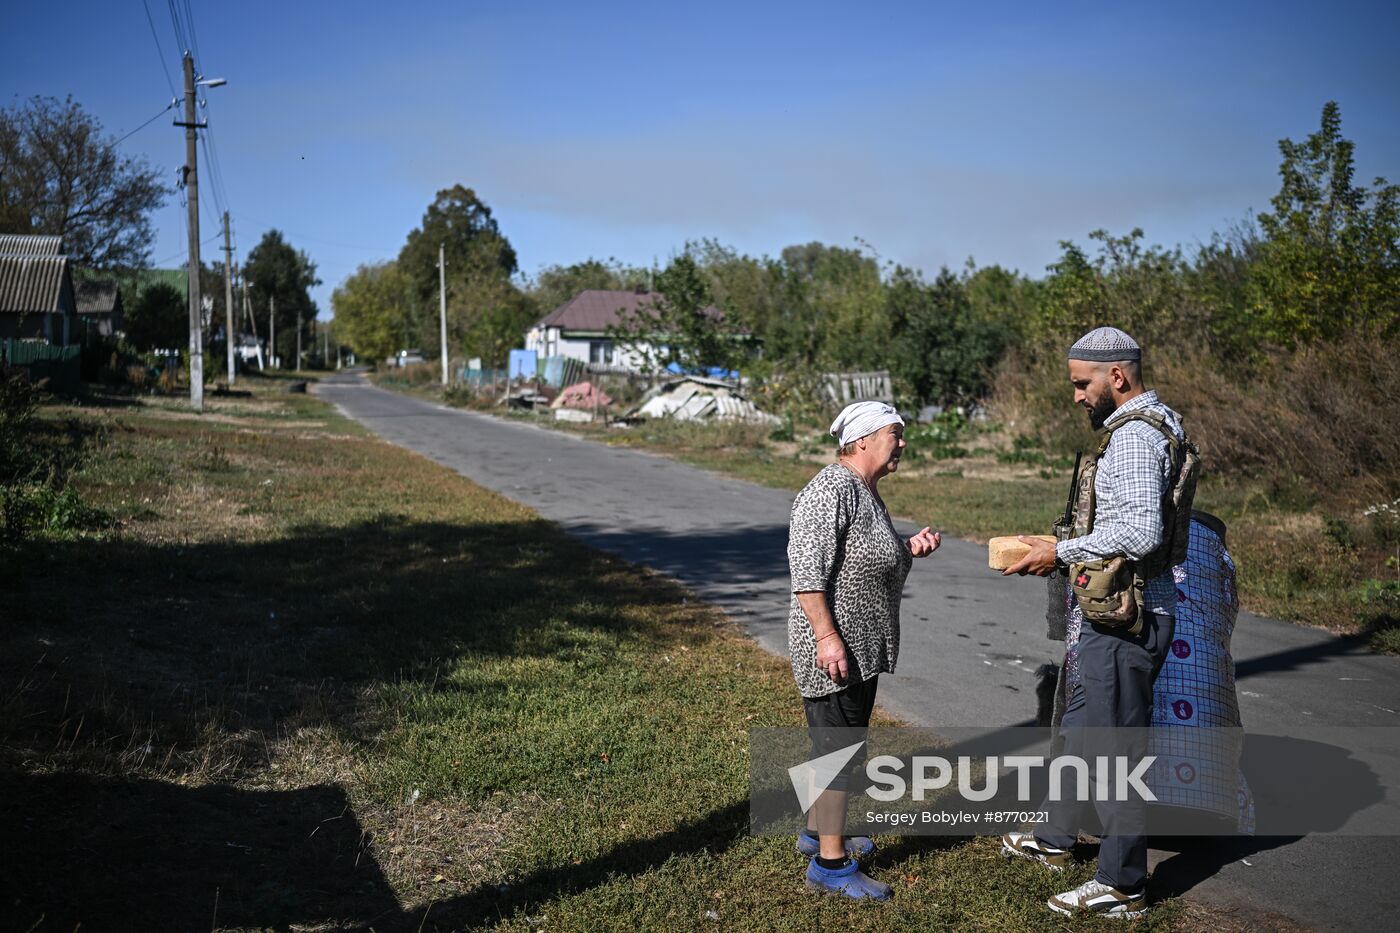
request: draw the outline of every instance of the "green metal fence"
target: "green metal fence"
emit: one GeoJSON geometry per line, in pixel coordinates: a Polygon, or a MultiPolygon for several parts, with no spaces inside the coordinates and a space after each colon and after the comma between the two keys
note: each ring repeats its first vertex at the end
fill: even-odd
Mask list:
{"type": "Polygon", "coordinates": [[[44,379],[48,379],[48,387],[51,391],[70,392],[75,391],[80,387],[81,369],[81,347],[76,345],[70,346],[55,346],[37,341],[4,338],[0,340],[0,354],[7,365],[26,369],[30,380],[36,383],[44,379]]]}

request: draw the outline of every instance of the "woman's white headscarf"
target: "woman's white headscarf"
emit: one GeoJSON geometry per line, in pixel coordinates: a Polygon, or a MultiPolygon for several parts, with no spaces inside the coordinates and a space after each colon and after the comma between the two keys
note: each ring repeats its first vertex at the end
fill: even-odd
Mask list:
{"type": "Polygon", "coordinates": [[[843,446],[853,441],[866,436],[890,424],[904,425],[903,419],[893,406],[875,401],[862,401],[850,404],[843,409],[832,424],[830,430],[831,435],[837,438],[839,446],[843,446]]]}

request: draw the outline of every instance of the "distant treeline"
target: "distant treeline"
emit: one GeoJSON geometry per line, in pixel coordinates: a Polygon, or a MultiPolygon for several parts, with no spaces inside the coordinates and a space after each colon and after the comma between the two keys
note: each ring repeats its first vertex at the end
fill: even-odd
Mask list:
{"type": "MultiPolygon", "coordinates": [[[[1218,416],[1243,417],[1253,397],[1266,392],[1326,417],[1344,417],[1332,404],[1345,400],[1370,427],[1353,433],[1400,435],[1392,369],[1400,312],[1400,188],[1379,177],[1368,187],[1354,181],[1354,145],[1342,136],[1339,107],[1328,103],[1318,130],[1301,142],[1281,140],[1280,189],[1267,213],[1242,221],[1193,251],[1148,245],[1141,230],[1091,233],[1089,251],[1067,241],[1044,277],[1034,278],[993,265],[934,274],[880,261],[864,243],[847,248],[816,243],[787,247],[777,257],[744,255],[711,240],[691,243],[661,271],[590,259],[520,280],[514,251],[475,192],[459,186],[441,193],[394,261],[360,268],[333,297],[339,337],[366,357],[385,357],[403,346],[437,347],[438,243],[446,252],[450,344],[457,353],[499,365],[531,324],[584,288],[653,288],[667,299],[659,320],[634,320],[614,336],[621,341],[664,338],[670,357],[685,365],[738,367],[763,387],[765,397],[798,417],[816,418],[818,374],[835,370],[889,369],[902,406],[992,404],[1003,418],[1065,445],[1082,442],[1080,421],[1067,403],[1062,361],[1066,345],[1089,327],[1110,323],[1126,329],[1148,348],[1149,376],[1176,390],[1178,403],[1216,430],[1218,416]],[[700,311],[712,302],[726,312],[721,320],[700,311]],[[1322,380],[1338,398],[1317,398],[1322,380]]],[[[1296,423],[1308,413],[1293,411],[1290,424],[1256,411],[1249,431],[1231,430],[1231,449],[1211,448],[1234,469],[1274,469],[1291,462],[1314,475],[1319,458],[1336,474],[1370,470],[1387,445],[1311,435],[1296,423]]]]}

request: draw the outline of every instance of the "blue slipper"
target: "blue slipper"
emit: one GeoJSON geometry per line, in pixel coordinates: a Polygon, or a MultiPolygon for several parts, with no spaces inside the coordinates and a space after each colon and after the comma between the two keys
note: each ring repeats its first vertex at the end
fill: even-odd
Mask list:
{"type": "Polygon", "coordinates": [[[871,878],[860,871],[858,863],[853,859],[848,859],[844,867],[836,869],[823,868],[814,857],[810,862],[805,877],[806,887],[827,893],[838,893],[853,899],[870,899],[880,901],[891,899],[893,892],[890,886],[871,878]]]}
{"type": "MultiPolygon", "coordinates": [[[[847,855],[852,858],[862,858],[872,855],[876,849],[874,841],[868,837],[862,836],[850,836],[845,839],[845,850],[847,855]]],[[[820,852],[819,838],[806,832],[799,832],[796,843],[796,849],[801,855],[811,858],[816,857],[820,852]]]]}

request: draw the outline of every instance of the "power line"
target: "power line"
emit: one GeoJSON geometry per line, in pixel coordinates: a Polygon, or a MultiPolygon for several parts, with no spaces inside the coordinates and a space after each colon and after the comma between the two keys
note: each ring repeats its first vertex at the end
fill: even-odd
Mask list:
{"type": "Polygon", "coordinates": [[[173,0],[167,0],[168,11],[171,18],[173,30],[183,52],[192,52],[190,44],[186,38],[182,29],[178,12],[173,0]]]}
{"type": "Polygon", "coordinates": [[[116,140],[116,144],[119,144],[152,123],[175,106],[174,99],[172,102],[155,115],[128,133],[116,140]]]}
{"type": "Polygon", "coordinates": [[[234,213],[233,216],[240,217],[255,224],[277,229],[284,233],[302,240],[338,248],[359,250],[382,253],[397,253],[398,247],[365,246],[338,242],[314,236],[291,230],[280,224],[254,217],[245,213],[234,213]]]}
{"type": "Polygon", "coordinates": [[[209,188],[210,194],[214,201],[217,212],[222,215],[224,200],[221,196],[219,179],[215,162],[211,154],[207,136],[207,127],[206,133],[198,138],[204,150],[205,162],[209,169],[209,188]]]}
{"type": "MultiPolygon", "coordinates": [[[[159,267],[169,262],[188,256],[188,248],[183,248],[179,251],[169,256],[153,262],[153,267],[159,267]]],[[[220,239],[222,235],[221,231],[216,233],[201,243],[201,245],[208,245],[220,239]]]]}
{"type": "Polygon", "coordinates": [[[185,12],[185,22],[196,61],[202,61],[202,56],[199,49],[197,38],[197,31],[195,25],[192,9],[190,4],[190,0],[183,0],[183,4],[185,12]]]}
{"type": "Polygon", "coordinates": [[[210,176],[219,199],[226,208],[229,201],[222,171],[221,162],[218,156],[216,141],[213,135],[212,120],[207,119],[201,139],[205,147],[205,156],[210,168],[210,176]]]}
{"type": "Polygon", "coordinates": [[[157,50],[162,70],[165,76],[172,98],[177,97],[174,87],[173,82],[169,73],[165,58],[149,8],[147,0],[142,0],[145,13],[157,50]]]}

